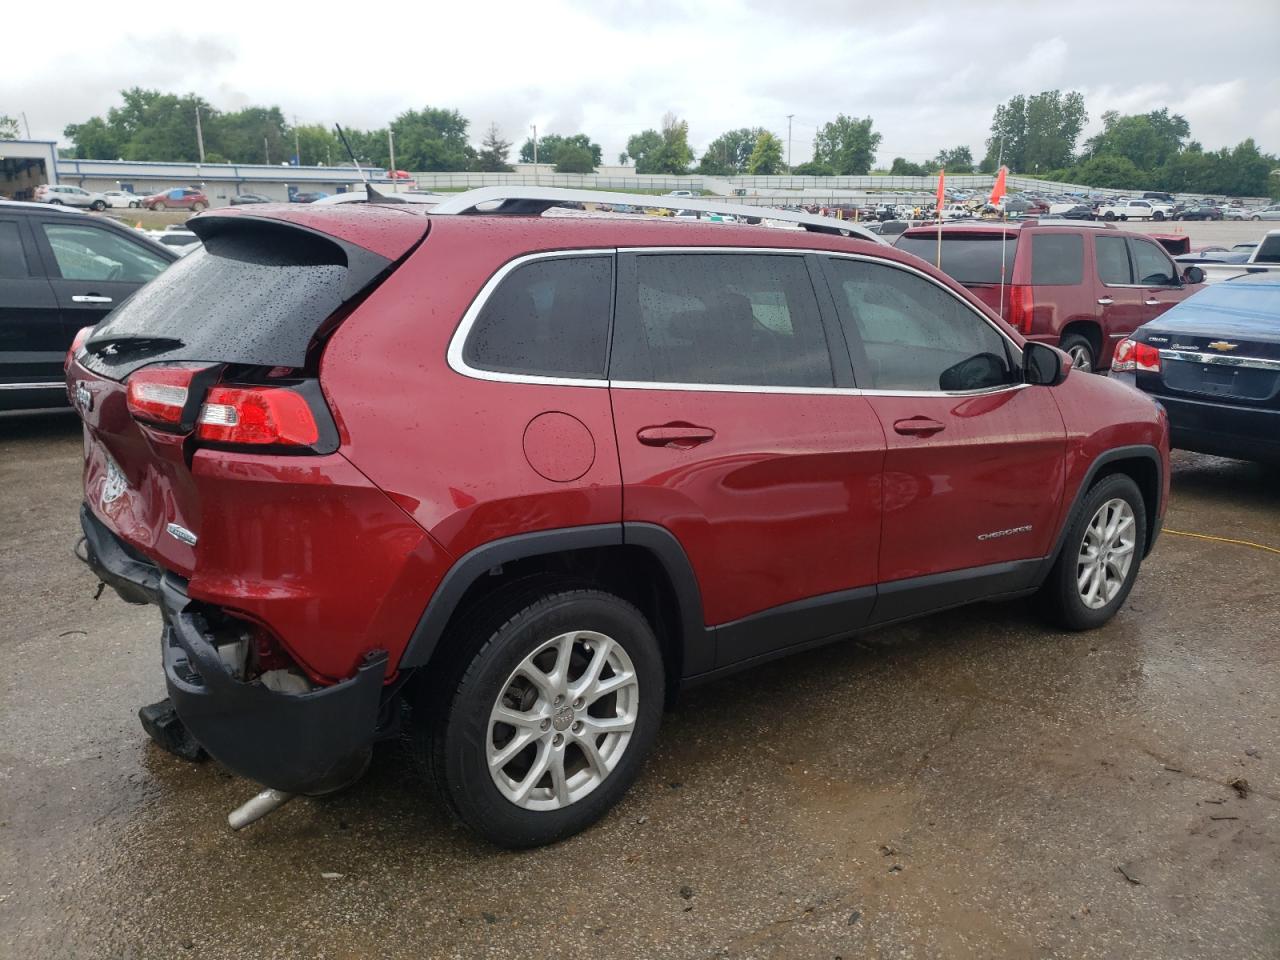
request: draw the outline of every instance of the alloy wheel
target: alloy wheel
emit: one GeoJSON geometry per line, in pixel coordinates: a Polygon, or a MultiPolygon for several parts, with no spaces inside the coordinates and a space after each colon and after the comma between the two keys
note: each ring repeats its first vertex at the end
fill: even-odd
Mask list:
{"type": "Polygon", "coordinates": [[[1088,346],[1083,344],[1075,344],[1068,349],[1068,353],[1071,359],[1073,368],[1086,372],[1092,372],[1093,366],[1092,352],[1088,346]]]}
{"type": "Polygon", "coordinates": [[[1081,599],[1087,608],[1096,609],[1104,607],[1113,600],[1123,587],[1133,562],[1136,543],[1136,520],[1129,502],[1120,498],[1113,498],[1101,504],[1086,529],[1077,558],[1077,586],[1081,599]]]}
{"type": "Polygon", "coordinates": [[[522,660],[505,682],[492,709],[486,731],[486,761],[494,783],[507,799],[523,809],[538,811],[558,810],[578,801],[599,787],[617,766],[629,744],[639,713],[639,684],[632,661],[620,643],[599,632],[582,630],[563,633],[545,642],[522,660]]]}

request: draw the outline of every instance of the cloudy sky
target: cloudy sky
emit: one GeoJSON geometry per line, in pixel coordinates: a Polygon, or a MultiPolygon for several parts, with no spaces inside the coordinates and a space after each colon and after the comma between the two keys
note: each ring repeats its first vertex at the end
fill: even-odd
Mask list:
{"type": "Polygon", "coordinates": [[[202,94],[220,109],[272,102],[300,121],[376,128],[404,109],[426,105],[458,108],[470,119],[477,142],[492,121],[518,146],[535,122],[541,133],[587,132],[605,147],[606,162],[614,161],[631,133],[656,125],[667,110],[687,119],[695,152],[726,128],[761,125],[787,137],[787,115],[792,113],[793,162],[810,159],[815,128],[838,113],[873,116],[884,137],[878,160],[930,158],[940,146],[968,144],[979,157],[995,104],[1015,94],[1058,88],[1084,92],[1092,133],[1105,109],[1138,112],[1166,106],[1190,119],[1192,136],[1211,149],[1253,136],[1267,152],[1280,153],[1280,2],[1274,0],[965,3],[741,0],[530,0],[471,4],[221,3],[198,8],[125,0],[112,5],[73,0],[56,19],[75,28],[47,42],[6,43],[0,113],[25,113],[33,138],[60,140],[65,125],[107,111],[121,88],[134,85],[202,94]]]}

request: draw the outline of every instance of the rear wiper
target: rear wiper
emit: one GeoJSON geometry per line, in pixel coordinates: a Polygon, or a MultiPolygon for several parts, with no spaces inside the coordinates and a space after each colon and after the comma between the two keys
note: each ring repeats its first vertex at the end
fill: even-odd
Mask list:
{"type": "Polygon", "coordinates": [[[118,336],[92,339],[85,344],[85,348],[88,352],[96,354],[105,352],[116,353],[122,348],[132,349],[137,348],[145,348],[172,349],[184,346],[184,342],[179,339],[171,337],[138,335],[122,335],[118,336]]]}

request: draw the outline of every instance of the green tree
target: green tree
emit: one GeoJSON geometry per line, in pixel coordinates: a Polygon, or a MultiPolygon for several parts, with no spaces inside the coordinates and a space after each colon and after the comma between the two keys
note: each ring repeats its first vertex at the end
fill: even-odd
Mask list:
{"type": "Polygon", "coordinates": [[[968,146],[960,146],[950,149],[941,149],[933,161],[933,167],[953,173],[971,173],[974,167],[974,163],[971,151],[968,146]]]}
{"type": "Polygon", "coordinates": [[[862,175],[868,173],[874,164],[875,156],[882,138],[881,134],[873,131],[873,121],[871,117],[855,119],[840,113],[836,119],[820,128],[815,138],[814,161],[830,166],[838,175],[862,175]]]}
{"type": "Polygon", "coordinates": [[[712,176],[729,176],[739,174],[747,169],[747,164],[761,133],[766,132],[761,128],[740,128],[724,132],[709,144],[699,163],[698,172],[712,176]]]}
{"type": "Polygon", "coordinates": [[[1147,176],[1128,158],[1113,156],[1099,156],[1090,158],[1077,166],[1071,172],[1071,180],[1095,187],[1115,189],[1134,189],[1142,185],[1147,176]]]}
{"type": "Polygon", "coordinates": [[[0,140],[16,140],[19,136],[19,127],[16,119],[5,114],[0,114],[0,140]]]}
{"type": "Polygon", "coordinates": [[[582,174],[594,172],[593,156],[590,150],[578,144],[570,144],[562,147],[558,152],[554,170],[558,173],[578,173],[582,174]]]}
{"type": "Polygon", "coordinates": [[[496,123],[492,123],[482,143],[482,148],[476,156],[476,169],[483,172],[510,172],[514,169],[507,160],[512,144],[502,138],[496,123]]]}
{"type": "Polygon", "coordinates": [[[1019,94],[997,107],[986,144],[987,152],[980,169],[984,172],[993,172],[1001,161],[1012,170],[1025,173],[1043,172],[1068,166],[1071,162],[1079,135],[1087,119],[1083,97],[1079,92],[1051,90],[1028,97],[1019,94]]]}
{"type": "Polygon", "coordinates": [[[1170,115],[1167,108],[1139,115],[1122,115],[1115,111],[1107,111],[1102,116],[1104,131],[1085,142],[1084,153],[1086,157],[1108,155],[1126,157],[1140,169],[1151,170],[1164,165],[1181,150],[1190,133],[1188,121],[1179,114],[1170,115]]]}
{"type": "Polygon", "coordinates": [[[928,172],[925,166],[909,161],[905,158],[901,157],[895,157],[888,171],[890,175],[897,176],[925,176],[928,172]]]}
{"type": "Polygon", "coordinates": [[[398,165],[404,169],[427,172],[442,171],[464,171],[470,167],[476,155],[467,138],[468,121],[456,110],[425,107],[421,110],[408,110],[398,116],[392,123],[398,165]]]}
{"type": "Polygon", "coordinates": [[[650,173],[657,172],[654,168],[663,145],[663,139],[661,133],[653,129],[648,129],[632,136],[628,139],[626,152],[634,162],[636,173],[650,173]]]}
{"type": "Polygon", "coordinates": [[[70,124],[63,130],[63,135],[74,144],[71,155],[79,159],[116,159],[122,157],[123,151],[121,142],[117,134],[102,117],[93,117],[81,124],[70,124]]]}
{"type": "Polygon", "coordinates": [[[792,173],[798,176],[834,176],[834,170],[830,165],[814,161],[809,161],[793,168],[792,173]]]}
{"type": "Polygon", "coordinates": [[[747,162],[747,170],[749,174],[759,176],[777,175],[785,170],[782,142],[775,135],[768,131],[761,131],[756,140],[754,148],[747,162]]]}
{"type": "Polygon", "coordinates": [[[347,160],[346,154],[335,134],[325,126],[318,124],[305,124],[297,127],[291,132],[298,147],[300,165],[329,165],[347,160]]]}
{"type": "MultiPolygon", "coordinates": [[[[587,134],[576,134],[568,137],[556,134],[549,134],[538,139],[537,150],[538,163],[558,164],[561,150],[571,147],[585,149],[590,153],[592,169],[601,164],[603,155],[601,145],[592,141],[587,134]]],[[[520,148],[520,160],[524,163],[534,163],[534,144],[531,137],[520,148]]]]}
{"type": "MultiPolygon", "coordinates": [[[[287,161],[294,153],[294,142],[282,111],[278,106],[252,106],[230,113],[207,115],[207,107],[201,111],[206,150],[216,150],[236,163],[267,163],[276,164],[287,161]]],[[[138,149],[139,136],[134,136],[132,149],[138,149]]],[[[145,155],[130,159],[148,159],[145,155]]]]}
{"type": "Polygon", "coordinates": [[[664,116],[661,132],[650,129],[632,136],[627,143],[627,153],[635,160],[635,169],[638,174],[683,174],[687,172],[694,157],[688,143],[688,126],[686,121],[679,120],[674,114],[669,113],[664,116]]]}

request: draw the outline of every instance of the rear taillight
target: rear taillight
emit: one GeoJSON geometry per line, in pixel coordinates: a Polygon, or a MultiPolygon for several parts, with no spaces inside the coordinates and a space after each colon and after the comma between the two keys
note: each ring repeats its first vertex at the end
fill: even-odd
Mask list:
{"type": "Polygon", "coordinates": [[[1012,285],[1009,290],[1010,300],[1009,324],[1023,334],[1031,334],[1034,311],[1034,290],[1030,285],[1012,285]]]}
{"type": "Polygon", "coordinates": [[[320,433],[315,416],[306,398],[288,387],[272,386],[219,386],[210,388],[197,420],[196,435],[199,440],[230,444],[312,447],[319,441],[320,433]]]}
{"type": "Polygon", "coordinates": [[[94,326],[87,326],[79,329],[75,335],[66,356],[64,360],[64,372],[68,371],[75,356],[94,329],[94,326]]]}
{"type": "Polygon", "coordinates": [[[1142,342],[1127,338],[1117,344],[1111,368],[1114,372],[1130,372],[1141,371],[1158,373],[1160,369],[1160,357],[1158,348],[1142,342]]]}
{"type": "Polygon", "coordinates": [[[198,374],[208,368],[206,364],[179,363],[148,366],[135,371],[127,380],[127,406],[134,418],[144,422],[169,427],[179,427],[183,422],[194,380],[198,374]]]}

